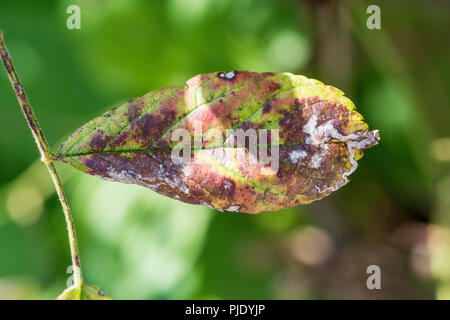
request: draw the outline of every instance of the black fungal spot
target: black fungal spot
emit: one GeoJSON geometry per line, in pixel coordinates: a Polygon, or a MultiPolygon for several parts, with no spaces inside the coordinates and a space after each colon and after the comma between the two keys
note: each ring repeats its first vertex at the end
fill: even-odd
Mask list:
{"type": "Polygon", "coordinates": [[[235,182],[232,180],[225,178],[221,181],[221,183],[220,188],[223,195],[224,195],[230,198],[233,196],[235,188],[235,182]]]}
{"type": "Polygon", "coordinates": [[[280,126],[284,128],[285,127],[288,125],[292,118],[292,115],[291,114],[287,114],[286,116],[279,120],[279,122],[278,122],[280,126]]]}
{"type": "Polygon", "coordinates": [[[284,178],[285,174],[286,174],[285,170],[284,170],[280,168],[277,172],[276,175],[278,179],[280,179],[284,178]]]}
{"type": "Polygon", "coordinates": [[[262,113],[265,114],[269,113],[272,107],[270,102],[269,101],[265,103],[262,108],[262,113]]]}
{"type": "Polygon", "coordinates": [[[235,70],[228,72],[229,73],[220,72],[218,75],[219,78],[229,81],[234,79],[236,77],[237,73],[237,71],[233,71],[235,70]]]}

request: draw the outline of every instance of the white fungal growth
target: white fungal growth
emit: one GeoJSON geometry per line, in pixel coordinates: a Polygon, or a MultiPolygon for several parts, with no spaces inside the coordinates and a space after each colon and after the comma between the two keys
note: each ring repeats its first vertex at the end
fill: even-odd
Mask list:
{"type": "Polygon", "coordinates": [[[310,167],[316,169],[320,168],[321,165],[323,160],[324,153],[321,149],[321,151],[316,153],[312,156],[310,161],[309,164],[310,167]]]}
{"type": "Polygon", "coordinates": [[[156,174],[156,175],[158,179],[163,181],[173,188],[177,189],[186,194],[188,194],[190,190],[188,188],[184,182],[176,175],[171,174],[166,170],[162,164],[160,164],[160,167],[156,174]]]}
{"type": "Polygon", "coordinates": [[[291,161],[293,164],[297,164],[298,162],[302,163],[300,162],[307,156],[307,152],[301,148],[299,148],[299,149],[291,151],[289,154],[289,157],[291,161]]]}
{"type": "Polygon", "coordinates": [[[225,209],[226,211],[235,212],[239,212],[240,207],[238,206],[230,206],[229,208],[225,209]]]}
{"type": "Polygon", "coordinates": [[[162,185],[165,183],[170,186],[181,191],[186,194],[189,194],[189,189],[179,176],[170,174],[164,167],[161,163],[160,168],[156,173],[156,177],[145,177],[140,174],[136,174],[131,170],[128,171],[124,170],[118,171],[112,167],[108,168],[107,175],[108,173],[109,177],[100,177],[106,180],[122,182],[128,184],[142,184],[142,182],[145,182],[145,186],[155,191],[162,185]]]}
{"type": "Polygon", "coordinates": [[[158,172],[157,179],[153,178],[145,177],[140,174],[135,174],[133,170],[128,171],[124,170],[118,171],[115,168],[109,167],[107,173],[110,177],[99,176],[105,180],[119,182],[129,184],[140,184],[145,181],[145,186],[154,191],[157,191],[160,186],[164,184],[159,181],[163,180],[164,182],[172,187],[176,188],[187,194],[190,190],[181,181],[178,177],[171,179],[168,174],[164,175],[161,172],[161,167],[158,172]]]}
{"type": "Polygon", "coordinates": [[[342,176],[343,182],[339,182],[334,186],[326,188],[323,190],[316,186],[316,189],[321,193],[328,190],[335,191],[347,183],[348,183],[348,176],[352,174],[357,168],[358,165],[355,159],[355,149],[359,150],[364,149],[378,140],[378,130],[362,132],[358,134],[354,133],[347,135],[341,135],[333,125],[333,120],[330,120],[319,126],[318,125],[318,117],[316,113],[313,113],[303,128],[304,132],[309,135],[306,139],[306,143],[321,148],[318,152],[313,155],[310,161],[309,166],[313,168],[318,169],[322,163],[325,151],[328,147],[328,143],[332,138],[346,143],[350,155],[349,160],[351,167],[348,171],[343,173],[342,176]]]}
{"type": "Polygon", "coordinates": [[[236,75],[236,71],[231,71],[225,74],[226,73],[221,73],[220,72],[219,77],[227,80],[233,80],[236,75]]]}
{"type": "Polygon", "coordinates": [[[349,160],[352,165],[352,166],[349,171],[343,174],[343,178],[345,179],[345,183],[349,182],[347,177],[355,171],[358,165],[356,160],[355,159],[355,149],[359,150],[364,149],[368,146],[378,141],[378,130],[374,130],[366,133],[364,135],[358,136],[359,140],[349,141],[347,144],[348,149],[350,154],[349,160]]]}
{"type": "Polygon", "coordinates": [[[145,182],[145,186],[154,191],[158,192],[158,188],[163,184],[162,182],[158,182],[154,177],[145,177],[140,174],[137,174],[137,177],[138,181],[143,181],[145,182]]]}
{"type": "Polygon", "coordinates": [[[336,139],[343,142],[349,140],[358,139],[361,135],[352,134],[345,136],[339,133],[337,129],[333,125],[333,120],[330,120],[323,124],[317,127],[318,120],[318,116],[314,113],[310,118],[307,123],[302,130],[310,136],[308,143],[315,146],[320,146],[326,143],[332,138],[336,139]]]}
{"type": "Polygon", "coordinates": [[[188,177],[195,173],[195,170],[193,166],[187,165],[182,168],[182,172],[184,176],[184,181],[186,181],[188,177]]]}
{"type": "Polygon", "coordinates": [[[231,189],[234,185],[233,183],[228,180],[223,180],[223,181],[222,185],[223,189],[227,190],[231,189]]]}
{"type": "Polygon", "coordinates": [[[109,177],[110,178],[102,176],[100,177],[106,180],[113,181],[115,181],[120,182],[128,184],[134,184],[136,183],[136,179],[134,175],[134,172],[129,172],[125,170],[117,171],[115,168],[112,167],[108,168],[107,175],[108,173],[109,177]]]}

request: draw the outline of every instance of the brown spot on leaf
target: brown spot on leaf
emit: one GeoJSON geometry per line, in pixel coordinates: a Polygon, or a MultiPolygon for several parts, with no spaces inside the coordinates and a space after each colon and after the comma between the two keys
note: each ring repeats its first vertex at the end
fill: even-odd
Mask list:
{"type": "Polygon", "coordinates": [[[109,148],[113,150],[118,148],[120,146],[124,145],[128,142],[128,138],[129,132],[127,131],[125,131],[112,142],[109,146],[109,148]]]}
{"type": "Polygon", "coordinates": [[[164,123],[160,115],[149,114],[145,114],[132,124],[131,128],[132,133],[132,137],[137,143],[141,144],[143,148],[147,148],[151,146],[151,137],[157,137],[160,132],[164,129],[164,123]]]}
{"type": "Polygon", "coordinates": [[[91,138],[90,143],[89,143],[92,149],[92,151],[97,152],[101,151],[105,148],[107,144],[111,139],[112,137],[107,135],[103,135],[104,131],[99,129],[95,135],[91,138]]]}
{"type": "MultiPolygon", "coordinates": [[[[128,120],[130,123],[136,120],[140,115],[145,104],[144,103],[140,103],[138,104],[132,104],[129,108],[127,112],[128,118],[128,120]]],[[[129,100],[132,101],[134,100],[129,100]]]]}
{"type": "Polygon", "coordinates": [[[229,198],[232,198],[235,190],[235,183],[234,181],[230,179],[225,178],[223,179],[222,179],[220,187],[222,194],[229,198]]]}
{"type": "Polygon", "coordinates": [[[271,111],[272,107],[270,101],[268,101],[263,105],[262,109],[262,113],[265,114],[269,113],[271,111]]]}

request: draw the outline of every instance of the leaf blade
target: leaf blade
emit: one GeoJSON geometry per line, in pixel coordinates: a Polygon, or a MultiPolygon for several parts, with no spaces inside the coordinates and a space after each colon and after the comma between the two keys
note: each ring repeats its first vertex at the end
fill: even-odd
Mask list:
{"type": "Polygon", "coordinates": [[[94,119],[79,129],[60,147],[59,158],[80,170],[109,180],[142,185],[168,196],[188,203],[203,204],[222,210],[236,210],[252,213],[290,207],[320,199],[348,183],[348,176],[356,169],[357,161],[362,155],[361,151],[376,144],[379,139],[378,132],[369,130],[361,115],[355,111],[355,105],[339,90],[315,80],[286,73],[281,74],[235,71],[227,74],[221,73],[201,74],[187,81],[186,86],[174,87],[153,91],[142,97],[134,99],[94,119]],[[227,138],[227,129],[280,129],[280,166],[278,171],[270,175],[257,174],[264,167],[259,164],[226,160],[236,154],[237,148],[228,148],[222,143],[203,141],[200,148],[191,148],[194,160],[202,159],[201,165],[178,166],[171,159],[170,152],[178,143],[171,140],[171,133],[178,129],[184,129],[195,135],[195,125],[199,122],[202,126],[202,134],[213,128],[227,138]],[[222,152],[222,156],[213,155],[218,151],[222,152]]]}

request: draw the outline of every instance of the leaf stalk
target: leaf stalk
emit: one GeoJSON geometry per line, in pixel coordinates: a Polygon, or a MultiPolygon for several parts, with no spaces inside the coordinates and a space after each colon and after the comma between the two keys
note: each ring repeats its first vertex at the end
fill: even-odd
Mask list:
{"type": "Polygon", "coordinates": [[[70,208],[58,174],[54,164],[56,157],[51,151],[31,106],[25,93],[22,85],[16,72],[10,55],[4,40],[4,33],[0,29],[0,52],[1,58],[24,115],[40,152],[42,161],[46,165],[61,203],[67,226],[73,269],[74,286],[82,288],[83,280],[79,256],[75,227],[70,208]]]}

